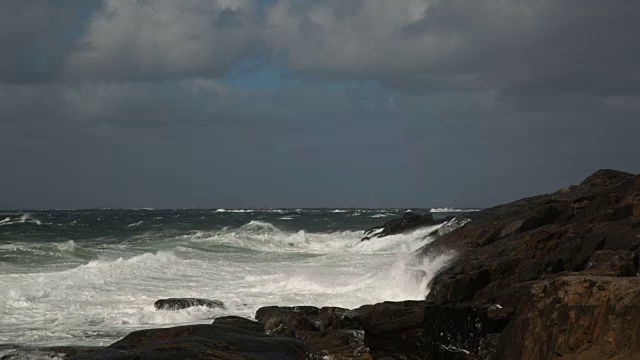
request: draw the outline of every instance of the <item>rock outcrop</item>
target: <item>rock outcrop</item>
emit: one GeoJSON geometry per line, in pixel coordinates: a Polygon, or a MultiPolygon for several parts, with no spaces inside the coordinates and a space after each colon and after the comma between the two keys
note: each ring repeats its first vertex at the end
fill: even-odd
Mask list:
{"type": "Polygon", "coordinates": [[[344,359],[424,359],[427,349],[423,334],[423,323],[426,301],[405,301],[403,302],[386,302],[373,305],[367,305],[352,310],[334,307],[317,308],[308,306],[288,307],[267,307],[259,309],[256,314],[256,318],[263,326],[267,333],[287,336],[299,339],[309,345],[315,355],[337,360],[344,359]]]}
{"type": "Polygon", "coordinates": [[[191,307],[200,306],[211,308],[219,308],[224,309],[225,307],[223,302],[218,300],[213,300],[197,298],[169,298],[167,299],[163,299],[157,300],[154,304],[155,308],[161,310],[179,310],[191,307]]]}
{"type": "Polygon", "coordinates": [[[444,329],[438,340],[450,339],[448,346],[481,358],[516,359],[552,359],[561,357],[575,359],[616,359],[637,358],[640,351],[640,280],[638,274],[640,259],[640,176],[612,170],[600,170],[578,185],[549,194],[524,199],[469,215],[472,221],[460,228],[440,237],[420,250],[424,254],[453,249],[460,255],[452,264],[433,279],[428,300],[443,308],[460,307],[457,316],[455,311],[445,320],[458,324],[448,331],[440,314],[425,318],[425,327],[444,329]],[[495,332],[461,332],[462,320],[450,319],[476,308],[501,307],[503,318],[508,320],[503,329],[495,328],[495,332]],[[482,348],[482,343],[496,343],[491,351],[482,348]]]}
{"type": "Polygon", "coordinates": [[[404,214],[402,218],[389,220],[382,225],[373,227],[364,231],[364,236],[361,241],[365,241],[374,238],[378,238],[407,232],[421,227],[434,225],[446,222],[454,218],[451,217],[435,220],[432,214],[427,214],[419,215],[409,211],[404,214]]]}
{"type": "Polygon", "coordinates": [[[311,351],[302,341],[289,337],[267,335],[263,332],[250,331],[233,326],[218,324],[213,324],[191,325],[162,329],[156,329],[136,331],[131,333],[121,340],[99,351],[75,356],[70,358],[75,360],[122,359],[254,359],[258,360],[285,359],[309,359],[311,351]]]}

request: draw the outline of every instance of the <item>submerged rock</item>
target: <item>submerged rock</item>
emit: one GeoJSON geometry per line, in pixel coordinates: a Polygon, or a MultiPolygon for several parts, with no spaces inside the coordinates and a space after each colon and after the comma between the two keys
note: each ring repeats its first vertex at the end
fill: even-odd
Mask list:
{"type": "Polygon", "coordinates": [[[160,299],[154,303],[155,308],[161,310],[178,310],[196,306],[204,306],[210,308],[218,308],[225,309],[225,306],[223,302],[218,300],[212,300],[197,298],[170,298],[166,299],[160,299]]]}

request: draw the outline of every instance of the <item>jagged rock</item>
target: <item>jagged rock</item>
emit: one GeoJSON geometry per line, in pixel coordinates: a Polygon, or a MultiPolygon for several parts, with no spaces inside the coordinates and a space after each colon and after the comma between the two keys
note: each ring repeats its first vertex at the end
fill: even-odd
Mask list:
{"type": "Polygon", "coordinates": [[[197,298],[169,298],[167,299],[163,299],[157,300],[154,304],[155,308],[161,310],[178,310],[196,306],[204,306],[210,308],[219,308],[224,309],[225,307],[223,302],[218,300],[212,300],[197,298]]]}
{"type": "Polygon", "coordinates": [[[301,331],[317,331],[318,327],[314,323],[309,317],[317,317],[319,309],[315,307],[306,306],[300,307],[273,307],[264,307],[257,310],[255,317],[263,326],[266,333],[269,334],[282,335],[295,337],[301,331]]]}
{"type": "Polygon", "coordinates": [[[424,322],[425,301],[405,301],[401,302],[385,302],[372,305],[365,305],[353,311],[350,315],[354,321],[358,323],[364,331],[364,341],[374,359],[390,358],[395,359],[423,359],[427,349],[423,334],[424,322]]]}
{"type": "Polygon", "coordinates": [[[520,359],[524,360],[561,358],[580,359],[637,359],[640,354],[640,278],[623,278],[596,276],[571,276],[537,282],[530,286],[526,286],[525,300],[521,302],[513,320],[500,336],[497,355],[499,359],[520,359]]]}
{"type": "Polygon", "coordinates": [[[74,360],[131,359],[258,359],[262,360],[279,359],[308,359],[311,351],[309,347],[299,340],[288,337],[273,336],[245,330],[226,325],[209,324],[184,326],[162,329],[156,329],[136,331],[131,333],[121,340],[99,351],[70,358],[74,360]]]}
{"type": "Polygon", "coordinates": [[[444,222],[444,218],[438,221],[434,220],[433,215],[429,214],[419,215],[412,212],[406,212],[401,219],[393,219],[384,223],[383,225],[377,226],[364,231],[365,236],[362,241],[368,240],[373,237],[382,237],[397,234],[416,229],[420,227],[428,226],[444,222]]]}
{"type": "Polygon", "coordinates": [[[367,305],[351,310],[334,307],[268,307],[259,309],[255,317],[262,323],[268,333],[276,333],[299,338],[309,345],[316,354],[323,356],[327,355],[334,359],[353,359],[386,358],[423,359],[426,349],[423,337],[424,301],[406,301],[402,302],[386,302],[373,305],[367,305]]]}
{"type": "Polygon", "coordinates": [[[495,353],[498,336],[507,325],[514,309],[505,309],[498,305],[490,305],[483,307],[478,307],[450,304],[452,305],[428,304],[425,309],[424,326],[424,336],[427,342],[427,354],[433,358],[444,358],[461,355],[458,353],[479,354],[490,354],[495,353]]]}
{"type": "MultiPolygon", "coordinates": [[[[426,334],[426,341],[441,343],[446,339],[456,339],[453,348],[468,351],[468,356],[485,359],[498,355],[498,359],[551,359],[562,355],[577,359],[630,358],[630,354],[639,353],[640,329],[637,325],[640,252],[640,210],[640,176],[612,170],[599,170],[578,185],[551,194],[535,196],[467,215],[471,221],[460,228],[441,236],[420,250],[421,255],[454,250],[459,257],[433,278],[428,299],[439,306],[446,306],[461,317],[452,328],[443,328],[440,335],[426,334]],[[464,315],[469,309],[496,303],[513,310],[513,321],[499,334],[481,334],[472,332],[466,337],[457,329],[465,324],[464,315]]],[[[450,318],[455,319],[454,314],[446,314],[450,318]]]]}

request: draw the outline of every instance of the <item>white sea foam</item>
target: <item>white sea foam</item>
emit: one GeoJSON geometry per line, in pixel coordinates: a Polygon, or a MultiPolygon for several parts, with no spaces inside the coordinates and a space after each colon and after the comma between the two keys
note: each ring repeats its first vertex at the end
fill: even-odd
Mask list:
{"type": "Polygon", "coordinates": [[[62,243],[55,244],[59,251],[71,251],[75,250],[76,246],[76,244],[73,240],[69,240],[69,241],[62,243]]]}
{"type": "Polygon", "coordinates": [[[36,225],[40,225],[42,224],[40,220],[33,218],[30,214],[26,213],[20,217],[20,222],[23,223],[28,223],[26,222],[35,223],[36,225]]]}
{"type": "Polygon", "coordinates": [[[132,227],[136,227],[141,225],[145,222],[143,221],[137,221],[139,222],[132,223],[126,226],[130,228],[132,227]]]}
{"type": "Polygon", "coordinates": [[[378,213],[380,214],[375,214],[369,217],[374,218],[379,218],[388,217],[394,214],[384,213],[378,213]]]}
{"type": "Polygon", "coordinates": [[[32,217],[29,213],[25,213],[17,217],[13,218],[9,216],[4,219],[0,221],[0,226],[8,225],[21,224],[30,223],[38,225],[42,225],[41,221],[32,217]]]}

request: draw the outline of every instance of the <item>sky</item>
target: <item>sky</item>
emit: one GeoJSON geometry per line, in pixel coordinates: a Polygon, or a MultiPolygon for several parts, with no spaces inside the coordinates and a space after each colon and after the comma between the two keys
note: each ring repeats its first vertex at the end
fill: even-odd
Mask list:
{"type": "Polygon", "coordinates": [[[0,2],[0,209],[120,207],[186,208],[337,207],[486,207],[576,184],[601,167],[640,173],[640,49],[638,45],[640,0],[277,0],[8,0],[0,2]]]}

